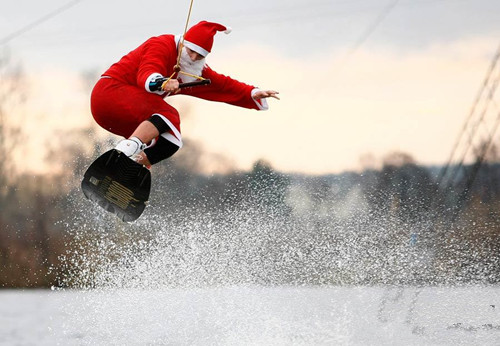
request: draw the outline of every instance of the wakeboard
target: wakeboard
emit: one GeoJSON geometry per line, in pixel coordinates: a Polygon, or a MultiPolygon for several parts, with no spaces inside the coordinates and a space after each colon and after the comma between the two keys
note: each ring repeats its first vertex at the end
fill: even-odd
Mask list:
{"type": "Polygon", "coordinates": [[[103,154],[94,161],[89,167],[85,173],[81,185],[82,191],[87,198],[94,202],[107,211],[115,215],[122,220],[126,222],[132,222],[141,216],[147,204],[149,198],[151,186],[151,173],[146,167],[134,161],[121,152],[113,149],[103,154]]]}

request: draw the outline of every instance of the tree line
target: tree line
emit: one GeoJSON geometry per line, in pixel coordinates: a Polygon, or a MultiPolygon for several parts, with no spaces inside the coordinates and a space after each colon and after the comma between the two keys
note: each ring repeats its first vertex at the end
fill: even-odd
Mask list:
{"type": "Polygon", "coordinates": [[[457,207],[455,191],[444,191],[440,189],[431,170],[412,161],[386,162],[381,169],[322,176],[282,174],[263,161],[256,162],[251,171],[208,176],[185,168],[181,157],[154,168],[151,202],[142,218],[136,224],[123,224],[85,200],[79,188],[79,179],[91,157],[82,156],[71,162],[66,173],[55,176],[10,176],[1,200],[0,225],[0,287],[94,286],[104,274],[110,283],[110,265],[117,270],[124,259],[148,263],[151,249],[159,246],[168,254],[161,255],[167,270],[178,274],[165,276],[164,285],[253,283],[264,284],[419,284],[499,283],[500,186],[497,182],[500,165],[489,163],[482,168],[466,203],[457,207]],[[192,261],[189,268],[179,269],[187,260],[192,261]],[[112,246],[100,247],[104,242],[111,242],[112,246]],[[136,244],[148,245],[139,251],[136,244]],[[227,277],[227,267],[234,273],[227,277]],[[166,243],[158,245],[160,237],[166,243]]]}

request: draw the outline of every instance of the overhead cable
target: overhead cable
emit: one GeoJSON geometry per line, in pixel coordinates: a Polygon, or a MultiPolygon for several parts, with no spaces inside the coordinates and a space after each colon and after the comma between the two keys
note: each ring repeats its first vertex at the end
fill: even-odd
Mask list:
{"type": "Polygon", "coordinates": [[[0,46],[4,45],[14,39],[28,31],[36,27],[52,18],[69,9],[84,0],[74,0],[54,10],[32,22],[17,30],[0,39],[0,46]]]}

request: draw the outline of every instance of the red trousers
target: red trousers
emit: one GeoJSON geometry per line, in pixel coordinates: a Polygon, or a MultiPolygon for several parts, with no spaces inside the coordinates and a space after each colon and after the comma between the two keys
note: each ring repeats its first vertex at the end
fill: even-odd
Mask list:
{"type": "Polygon", "coordinates": [[[132,134],[139,124],[148,119],[154,114],[159,114],[167,118],[180,134],[180,119],[179,114],[175,108],[166,103],[160,95],[151,93],[134,85],[130,85],[112,78],[103,77],[95,85],[91,95],[91,111],[94,118],[101,127],[115,134],[128,138],[132,134]]]}

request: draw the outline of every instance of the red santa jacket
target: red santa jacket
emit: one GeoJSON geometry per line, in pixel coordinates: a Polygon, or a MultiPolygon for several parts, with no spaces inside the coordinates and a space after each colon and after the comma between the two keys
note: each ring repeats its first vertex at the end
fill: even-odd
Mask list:
{"type": "MultiPolygon", "coordinates": [[[[177,62],[177,45],[179,37],[172,35],[162,35],[149,39],[141,45],[123,57],[116,63],[111,66],[102,76],[108,76],[128,84],[137,86],[144,89],[149,92],[149,83],[153,77],[159,74],[166,77],[171,76],[174,71],[173,69],[177,62]]],[[[223,102],[233,105],[253,109],[263,110],[268,108],[265,100],[254,100],[251,95],[255,87],[238,81],[214,71],[209,67],[205,65],[201,76],[211,80],[211,84],[192,88],[183,89],[178,93],[196,97],[212,101],[223,102]]],[[[164,96],[165,92],[160,95],[164,96]]]]}

